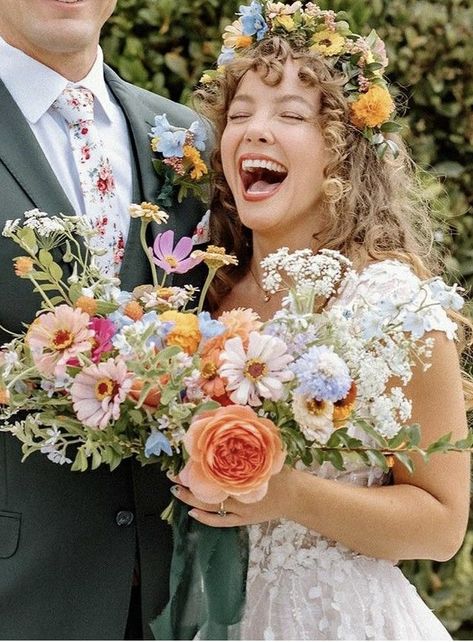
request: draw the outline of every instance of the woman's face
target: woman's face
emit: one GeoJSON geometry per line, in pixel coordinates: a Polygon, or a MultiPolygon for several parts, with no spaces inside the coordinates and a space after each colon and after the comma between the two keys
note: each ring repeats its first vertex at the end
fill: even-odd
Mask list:
{"type": "Polygon", "coordinates": [[[305,86],[297,77],[299,66],[294,61],[286,61],[282,81],[276,86],[268,86],[256,71],[248,71],[242,79],[229,109],[227,123],[221,142],[222,163],[225,176],[233,195],[239,216],[244,225],[265,237],[271,238],[275,245],[310,246],[311,235],[322,227],[320,208],[324,169],[328,160],[328,155],[318,122],[320,101],[320,92],[317,88],[305,86]]]}

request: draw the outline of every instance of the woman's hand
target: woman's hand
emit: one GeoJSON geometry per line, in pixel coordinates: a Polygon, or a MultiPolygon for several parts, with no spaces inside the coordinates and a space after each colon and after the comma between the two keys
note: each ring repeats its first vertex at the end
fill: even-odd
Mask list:
{"type": "Polygon", "coordinates": [[[172,492],[177,499],[192,507],[188,514],[198,521],[209,526],[218,527],[229,527],[255,524],[285,517],[292,498],[291,491],[291,478],[294,471],[285,466],[281,471],[270,479],[267,493],[263,499],[258,502],[250,503],[244,503],[230,497],[220,504],[209,504],[199,501],[191,491],[181,483],[179,477],[169,477],[176,485],[172,487],[172,492]]]}

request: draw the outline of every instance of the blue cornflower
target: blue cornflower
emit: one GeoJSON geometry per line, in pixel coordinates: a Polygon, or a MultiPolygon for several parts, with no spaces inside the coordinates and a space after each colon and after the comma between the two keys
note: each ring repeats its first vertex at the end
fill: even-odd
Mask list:
{"type": "Polygon", "coordinates": [[[217,66],[224,66],[231,62],[236,56],[234,48],[222,46],[220,55],[217,60],[217,66]]]}
{"type": "Polygon", "coordinates": [[[172,457],[173,452],[169,441],[165,435],[157,430],[153,429],[147,440],[145,444],[145,456],[149,458],[154,455],[159,456],[163,452],[168,455],[172,457]]]}
{"type": "Polygon", "coordinates": [[[205,311],[198,314],[199,323],[199,329],[202,335],[206,339],[210,339],[214,337],[222,334],[225,330],[224,324],[216,320],[212,319],[209,312],[205,311]]]}
{"type": "Polygon", "coordinates": [[[249,6],[241,5],[239,15],[241,16],[242,30],[242,35],[251,36],[256,35],[258,41],[262,39],[268,30],[268,26],[262,14],[262,6],[257,0],[253,0],[249,6]]]}
{"type": "Polygon", "coordinates": [[[154,136],[160,136],[165,132],[171,131],[171,127],[167,119],[166,114],[155,115],[155,126],[151,130],[151,134],[154,136]]]}
{"type": "Polygon", "coordinates": [[[200,151],[205,151],[206,147],[205,143],[207,134],[205,128],[199,121],[195,121],[190,125],[189,130],[194,136],[194,144],[193,142],[194,147],[200,151]]]}
{"type": "Polygon", "coordinates": [[[333,350],[325,346],[313,346],[290,366],[299,383],[295,391],[318,401],[328,401],[335,402],[346,397],[352,382],[347,365],[333,350]]]}
{"type": "Polygon", "coordinates": [[[184,153],[183,148],[185,142],[186,134],[185,130],[178,130],[173,132],[171,131],[164,132],[159,135],[156,147],[156,151],[161,152],[165,158],[176,157],[182,158],[184,153]]]}

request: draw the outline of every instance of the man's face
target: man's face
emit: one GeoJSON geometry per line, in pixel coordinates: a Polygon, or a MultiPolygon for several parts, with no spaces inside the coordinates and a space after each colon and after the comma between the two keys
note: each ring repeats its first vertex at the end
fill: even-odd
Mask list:
{"type": "Polygon", "coordinates": [[[117,0],[0,0],[0,35],[11,45],[22,50],[30,56],[53,68],[57,66],[53,62],[79,56],[94,60],[101,28],[114,10],[117,0]]]}

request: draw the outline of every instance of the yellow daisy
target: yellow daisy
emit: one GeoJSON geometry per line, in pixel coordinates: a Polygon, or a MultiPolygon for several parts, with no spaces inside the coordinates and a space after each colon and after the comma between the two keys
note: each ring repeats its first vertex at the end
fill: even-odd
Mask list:
{"type": "Polygon", "coordinates": [[[333,56],[339,54],[343,51],[345,44],[345,39],[342,35],[335,31],[327,29],[321,31],[314,34],[310,48],[311,51],[315,51],[325,56],[333,56]]]}

